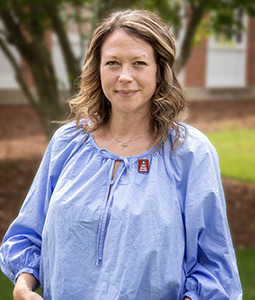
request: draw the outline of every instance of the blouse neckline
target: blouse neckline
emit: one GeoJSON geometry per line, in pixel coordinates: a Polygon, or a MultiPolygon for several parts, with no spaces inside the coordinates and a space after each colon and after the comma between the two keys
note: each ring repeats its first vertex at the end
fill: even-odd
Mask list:
{"type": "Polygon", "coordinates": [[[137,155],[129,156],[120,156],[106,149],[99,147],[94,138],[93,133],[88,133],[89,139],[92,144],[100,154],[106,157],[115,159],[120,160],[126,159],[129,160],[135,160],[141,158],[149,157],[157,153],[159,151],[157,150],[156,152],[156,150],[158,146],[157,144],[145,152],[137,155]]]}

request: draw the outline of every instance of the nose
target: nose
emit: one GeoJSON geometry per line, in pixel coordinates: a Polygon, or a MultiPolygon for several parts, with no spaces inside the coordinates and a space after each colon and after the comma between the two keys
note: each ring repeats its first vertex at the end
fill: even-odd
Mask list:
{"type": "Polygon", "coordinates": [[[131,82],[133,80],[132,73],[132,72],[128,66],[122,66],[122,68],[121,68],[118,80],[123,83],[127,82],[131,82]]]}

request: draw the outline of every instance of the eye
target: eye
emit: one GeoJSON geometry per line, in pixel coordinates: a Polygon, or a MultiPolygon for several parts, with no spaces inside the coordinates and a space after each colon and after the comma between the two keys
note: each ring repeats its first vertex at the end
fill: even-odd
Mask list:
{"type": "Polygon", "coordinates": [[[116,61],[110,61],[106,62],[106,66],[107,65],[113,66],[118,65],[118,62],[116,61]]]}
{"type": "Polygon", "coordinates": [[[148,65],[145,63],[147,62],[141,61],[137,61],[136,60],[135,65],[140,66],[148,65]]]}

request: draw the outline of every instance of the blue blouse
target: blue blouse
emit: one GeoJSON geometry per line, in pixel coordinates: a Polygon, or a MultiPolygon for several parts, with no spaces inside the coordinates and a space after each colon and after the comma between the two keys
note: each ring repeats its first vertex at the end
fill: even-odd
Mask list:
{"type": "Polygon", "coordinates": [[[92,134],[86,135],[82,129],[76,130],[73,122],[58,129],[48,147],[32,185],[19,214],[9,228],[2,242],[0,256],[2,271],[14,282],[22,272],[32,273],[41,283],[44,300],[129,300],[182,300],[185,294],[193,300],[202,299],[242,299],[242,292],[232,243],[226,216],[226,209],[216,151],[208,140],[201,132],[187,125],[187,139],[173,154],[167,145],[157,152],[155,147],[143,154],[130,157],[120,157],[106,150],[99,148],[95,142],[92,134]],[[138,159],[149,159],[149,173],[138,173],[138,159]],[[122,160],[113,180],[111,180],[115,160],[122,160]]]}

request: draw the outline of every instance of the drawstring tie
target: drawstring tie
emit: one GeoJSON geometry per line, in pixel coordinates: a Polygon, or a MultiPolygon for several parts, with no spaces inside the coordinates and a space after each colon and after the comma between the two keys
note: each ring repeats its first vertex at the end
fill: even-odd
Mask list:
{"type": "MultiPolygon", "coordinates": [[[[128,166],[129,162],[128,162],[127,158],[122,158],[119,160],[121,160],[123,164],[122,166],[120,165],[122,169],[120,171],[117,177],[110,181],[107,198],[106,200],[106,204],[103,211],[102,212],[99,225],[97,243],[97,263],[95,264],[99,265],[99,262],[101,262],[103,258],[103,252],[105,239],[110,218],[110,212],[112,205],[113,199],[113,195],[116,187],[122,175],[128,166]]],[[[110,176],[112,175],[111,173],[110,176]]]]}

